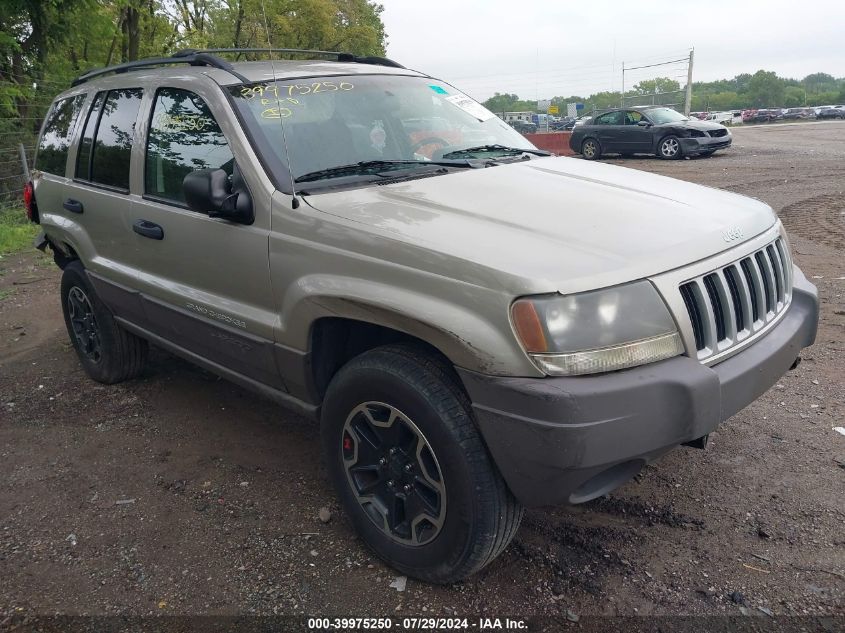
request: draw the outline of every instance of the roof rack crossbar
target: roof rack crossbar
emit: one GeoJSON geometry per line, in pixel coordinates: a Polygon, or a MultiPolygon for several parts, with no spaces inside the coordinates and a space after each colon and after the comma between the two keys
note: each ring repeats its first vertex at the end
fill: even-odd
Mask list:
{"type": "Polygon", "coordinates": [[[344,62],[380,65],[398,68],[405,67],[390,59],[374,56],[358,56],[344,52],[301,49],[275,48],[217,48],[215,49],[186,49],[178,51],[169,57],[160,57],[137,60],[93,70],[87,72],[74,79],[71,85],[76,86],[100,76],[113,73],[120,74],[131,70],[169,64],[187,64],[195,66],[207,66],[221,69],[235,76],[244,83],[249,83],[248,79],[236,71],[230,62],[215,56],[219,53],[233,54],[252,53],[276,53],[305,54],[313,56],[326,56],[335,58],[339,62],[344,62]]]}
{"type": "Polygon", "coordinates": [[[173,56],[193,55],[198,53],[219,54],[268,53],[307,54],[307,55],[332,57],[341,62],[361,63],[388,66],[399,68],[405,67],[391,59],[375,56],[357,56],[347,52],[304,49],[280,48],[214,48],[212,49],[187,49],[176,52],[173,56]]]}
{"type": "Polygon", "coordinates": [[[76,86],[86,82],[96,77],[112,73],[121,74],[132,70],[160,65],[173,64],[188,64],[194,66],[207,66],[222,69],[237,77],[241,81],[248,81],[244,76],[237,72],[229,62],[202,51],[191,51],[179,56],[149,58],[132,61],[86,72],[72,81],[71,85],[76,86]]]}

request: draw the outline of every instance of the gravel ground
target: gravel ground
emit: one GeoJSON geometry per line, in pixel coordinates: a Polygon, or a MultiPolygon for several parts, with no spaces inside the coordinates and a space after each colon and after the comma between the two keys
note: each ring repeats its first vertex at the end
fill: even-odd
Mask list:
{"type": "Polygon", "coordinates": [[[531,509],[513,543],[495,563],[475,577],[451,587],[434,587],[409,580],[404,592],[390,586],[397,575],[367,552],[342,515],[321,469],[317,434],[311,423],[165,353],[156,351],[143,378],[108,388],[85,378],[65,334],[58,299],[59,274],[47,259],[29,252],[0,259],[0,629],[4,616],[44,614],[143,615],[147,614],[502,615],[541,616],[723,614],[845,615],[845,437],[831,428],[845,425],[845,299],[845,160],[845,123],[736,129],[733,148],[706,159],[669,162],[641,158],[606,161],[754,196],[772,205],[787,226],[797,262],[820,290],[822,314],[817,344],[804,352],[804,362],[756,402],[721,426],[706,450],[679,449],[643,471],[639,478],[607,497],[579,507],[531,509]]]}

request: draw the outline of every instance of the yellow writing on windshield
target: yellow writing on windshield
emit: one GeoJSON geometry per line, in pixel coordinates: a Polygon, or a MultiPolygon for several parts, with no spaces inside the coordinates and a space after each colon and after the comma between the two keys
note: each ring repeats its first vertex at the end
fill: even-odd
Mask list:
{"type": "Polygon", "coordinates": [[[279,86],[274,84],[266,85],[244,86],[240,92],[240,97],[249,100],[257,98],[289,98],[324,92],[347,91],[354,89],[354,85],[349,82],[320,81],[316,82],[297,84],[291,84],[279,86]]]}

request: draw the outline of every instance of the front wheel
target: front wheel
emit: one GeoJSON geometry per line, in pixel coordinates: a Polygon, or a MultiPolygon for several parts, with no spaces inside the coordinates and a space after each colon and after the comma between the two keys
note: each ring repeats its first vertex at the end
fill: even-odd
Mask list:
{"type": "Polygon", "coordinates": [[[404,346],[386,346],[364,353],[348,363],[334,377],[326,393],[321,420],[323,450],[329,473],[344,509],[361,538],[381,558],[404,574],[432,583],[451,583],[465,578],[494,560],[512,539],[522,518],[522,509],[510,493],[491,460],[475,426],[469,401],[444,363],[424,351],[404,346]]]}
{"type": "Polygon", "coordinates": [[[682,154],[681,146],[679,140],[676,136],[668,136],[660,140],[658,145],[657,154],[658,158],[669,160],[681,158],[682,154]]]}

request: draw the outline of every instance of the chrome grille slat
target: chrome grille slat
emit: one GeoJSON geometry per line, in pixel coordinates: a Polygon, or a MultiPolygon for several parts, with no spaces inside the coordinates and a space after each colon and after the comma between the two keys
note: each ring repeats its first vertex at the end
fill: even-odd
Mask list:
{"type": "Polygon", "coordinates": [[[785,294],[787,302],[791,296],[792,282],[793,284],[791,263],[782,239],[778,239],[775,243],[776,249],[779,254],[784,269],[786,282],[785,285],[786,292],[785,294]]]}
{"type": "Polygon", "coordinates": [[[764,288],[764,279],[755,256],[753,255],[745,259],[748,264],[748,269],[750,273],[752,288],[755,294],[757,307],[757,312],[753,327],[755,331],[761,328],[765,321],[765,315],[767,311],[767,303],[764,288]]]}
{"type": "Polygon", "coordinates": [[[760,267],[761,271],[764,276],[764,293],[766,297],[766,321],[770,320],[774,315],[777,308],[776,289],[776,283],[774,273],[768,255],[764,249],[756,253],[754,258],[760,267]]]}
{"type": "Polygon", "coordinates": [[[680,288],[695,337],[695,345],[698,359],[703,362],[715,362],[737,345],[757,336],[769,327],[788,306],[791,300],[792,280],[792,265],[783,239],[779,239],[738,260],[683,283],[680,288]]]}
{"type": "Polygon", "coordinates": [[[725,268],[732,270],[732,276],[735,280],[739,291],[739,298],[743,319],[743,328],[737,333],[740,340],[750,333],[754,322],[751,292],[745,276],[737,264],[733,264],[725,268]]]}
{"type": "Polygon", "coordinates": [[[716,287],[721,301],[724,318],[724,323],[725,339],[731,341],[735,340],[738,332],[736,316],[734,308],[734,304],[725,274],[724,268],[712,274],[716,281],[716,287]]]}
{"type": "Polygon", "coordinates": [[[775,271],[777,287],[777,296],[778,302],[782,305],[785,301],[785,293],[786,281],[785,274],[779,254],[773,245],[769,245],[766,249],[775,271]]]}
{"type": "Polygon", "coordinates": [[[704,318],[703,328],[704,332],[704,341],[705,349],[716,351],[717,328],[714,309],[702,280],[695,280],[693,290],[693,295],[698,304],[704,308],[700,311],[704,318]]]}

